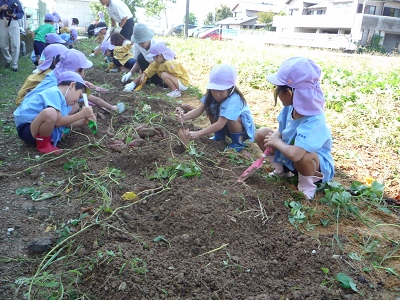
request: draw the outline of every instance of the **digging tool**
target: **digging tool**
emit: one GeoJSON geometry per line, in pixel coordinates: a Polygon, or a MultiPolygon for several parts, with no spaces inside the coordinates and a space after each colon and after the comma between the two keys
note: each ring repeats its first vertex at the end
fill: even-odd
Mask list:
{"type": "MultiPolygon", "coordinates": [[[[91,130],[93,134],[96,134],[97,132],[97,123],[95,121],[91,120],[88,121],[88,126],[90,130],[91,130]]],[[[90,107],[89,106],[88,98],[86,93],[83,93],[82,97],[83,97],[84,104],[86,107],[90,107]]]]}
{"type": "Polygon", "coordinates": [[[147,78],[147,76],[145,76],[142,83],[137,86],[134,90],[135,91],[140,91],[143,87],[146,82],[147,78]]]}
{"type": "Polygon", "coordinates": [[[240,175],[237,181],[238,182],[242,182],[255,173],[262,165],[265,158],[272,153],[272,148],[267,146],[261,157],[258,159],[248,168],[240,175]]]}

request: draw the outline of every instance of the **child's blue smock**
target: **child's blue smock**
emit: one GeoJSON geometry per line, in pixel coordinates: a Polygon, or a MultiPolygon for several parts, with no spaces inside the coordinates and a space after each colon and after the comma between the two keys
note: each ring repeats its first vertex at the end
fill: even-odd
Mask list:
{"type": "MultiPolygon", "coordinates": [[[[14,111],[14,120],[17,127],[22,124],[27,123],[31,123],[37,116],[42,110],[48,107],[52,107],[57,110],[60,111],[62,116],[67,116],[71,110],[71,106],[68,106],[64,96],[59,89],[58,86],[54,86],[36,94],[28,99],[25,98],[21,103],[19,107],[14,111]]],[[[53,129],[51,137],[54,145],[56,146],[62,136],[63,130],[66,128],[64,127],[56,127],[53,129]]]]}
{"type": "MultiPolygon", "coordinates": [[[[325,182],[330,181],[334,175],[334,162],[331,154],[332,144],[332,137],[331,132],[326,123],[326,119],[325,114],[321,114],[313,116],[303,116],[302,118],[294,120],[292,117],[293,110],[293,106],[286,106],[281,111],[277,119],[279,123],[279,131],[282,135],[282,139],[286,144],[295,145],[311,153],[317,153],[320,161],[320,170],[324,177],[321,181],[325,182]]],[[[283,164],[291,170],[295,169],[293,161],[284,156],[278,149],[275,153],[274,161],[283,164]]]]}
{"type": "MultiPolygon", "coordinates": [[[[239,116],[241,117],[242,124],[249,138],[250,143],[254,140],[255,133],[255,129],[254,120],[251,112],[249,106],[242,101],[241,97],[238,93],[234,92],[234,93],[221,103],[219,109],[219,116],[223,117],[229,120],[235,121],[238,120],[239,116]]],[[[206,95],[200,100],[204,105],[206,101],[206,95]]],[[[216,103],[212,103],[210,109],[213,110],[213,106],[217,105],[216,103]]]]}

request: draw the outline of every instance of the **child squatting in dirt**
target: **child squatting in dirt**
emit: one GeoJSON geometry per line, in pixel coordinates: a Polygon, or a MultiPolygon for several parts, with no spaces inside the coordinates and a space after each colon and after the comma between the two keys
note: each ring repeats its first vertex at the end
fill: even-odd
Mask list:
{"type": "Polygon", "coordinates": [[[37,150],[42,153],[52,153],[59,154],[63,151],[56,147],[62,136],[65,127],[71,125],[76,127],[86,125],[88,120],[96,121],[96,118],[91,107],[83,107],[82,110],[69,116],[71,109],[82,96],[86,89],[83,79],[78,73],[71,71],[66,71],[57,77],[58,85],[44,90],[25,100],[21,104],[14,112],[14,118],[19,138],[28,144],[36,145],[37,150]]]}
{"type": "Polygon", "coordinates": [[[181,91],[187,90],[189,83],[189,77],[187,71],[180,62],[175,59],[176,54],[173,50],[167,47],[165,43],[157,42],[152,44],[149,51],[149,56],[153,57],[154,62],[149,65],[138,78],[133,81],[135,85],[139,82],[142,86],[146,82],[147,78],[150,78],[157,74],[161,79],[172,91],[166,95],[173,98],[181,97],[181,91]]]}
{"type": "Polygon", "coordinates": [[[244,97],[236,85],[237,73],[233,66],[222,64],[216,66],[211,70],[205,96],[201,99],[201,103],[196,109],[192,110],[185,114],[181,108],[177,108],[177,112],[175,115],[177,121],[182,123],[186,120],[190,120],[199,117],[205,110],[212,125],[198,131],[189,131],[187,139],[192,140],[198,139],[202,136],[212,133],[215,135],[210,139],[217,141],[224,140],[226,136],[230,137],[232,141],[228,148],[232,148],[239,152],[243,150],[245,140],[253,141],[255,133],[255,127],[253,117],[244,97]]]}
{"type": "Polygon", "coordinates": [[[334,177],[334,162],[331,154],[332,144],[332,135],[326,123],[326,118],[324,112],[325,100],[319,84],[322,69],[313,61],[304,57],[292,57],[283,62],[276,74],[267,75],[267,80],[276,86],[274,94],[276,103],[278,96],[284,106],[277,118],[279,126],[277,131],[264,127],[257,130],[255,140],[262,152],[268,147],[272,148],[272,153],[267,157],[275,169],[270,175],[286,178],[291,177],[294,173],[298,173],[298,188],[309,200],[315,196],[317,182],[328,182],[334,177]]]}

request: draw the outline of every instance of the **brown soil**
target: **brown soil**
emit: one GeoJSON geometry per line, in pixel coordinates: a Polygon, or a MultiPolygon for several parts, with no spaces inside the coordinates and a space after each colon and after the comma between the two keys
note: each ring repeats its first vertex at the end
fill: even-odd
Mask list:
{"type": "MultiPolygon", "coordinates": [[[[0,299],[50,299],[393,299],[400,282],[378,271],[362,272],[363,266],[351,261],[334,242],[335,225],[325,228],[318,226],[315,231],[298,230],[288,223],[289,210],[283,203],[295,200],[314,207],[298,193],[294,182],[267,179],[265,174],[272,169],[268,164],[244,183],[236,183],[237,177],[261,154],[252,145],[240,154],[222,152],[228,143],[211,141],[205,136],[194,144],[195,154],[186,151],[177,136],[179,125],[174,121],[173,112],[177,104],[159,98],[166,92],[154,87],[147,87],[138,94],[121,92],[120,75],[106,74],[101,70],[93,70],[87,76],[87,80],[99,84],[106,83],[112,90],[100,96],[105,100],[114,104],[120,101],[127,103],[127,111],[119,115],[104,113],[105,119],[98,119],[99,131],[94,137],[87,128],[75,129],[58,145],[66,151],[59,157],[47,155],[37,159],[38,154],[34,148],[25,145],[12,134],[2,134],[0,146],[2,152],[0,213],[0,299]],[[167,134],[148,138],[143,145],[116,152],[107,147],[111,140],[106,131],[127,133],[128,129],[150,121],[152,126],[161,129],[167,134]],[[179,176],[162,179],[148,179],[159,170],[178,163],[195,165],[201,169],[201,177],[186,178],[179,176]],[[330,279],[342,271],[355,280],[359,293],[341,287],[338,282],[322,283],[330,279]],[[35,202],[27,195],[17,195],[17,189],[26,187],[55,194],[53,198],[35,202]],[[40,254],[27,250],[29,244],[49,237],[53,240],[51,252],[40,254]],[[125,192],[133,192],[139,195],[133,202],[121,199],[125,192]],[[150,120],[141,110],[144,104],[149,104],[154,115],[150,120]],[[66,163],[75,161],[76,170],[68,171],[64,169],[66,163]],[[21,285],[22,278],[35,278],[35,283],[30,286],[28,281],[21,285]],[[329,275],[324,275],[321,268],[329,268],[329,275]],[[78,165],[78,159],[87,163],[78,165]]],[[[355,222],[339,235],[343,247],[351,246],[355,230],[362,230],[359,223],[355,222]]],[[[13,126],[12,114],[2,116],[7,125],[13,126]]],[[[196,105],[198,101],[184,96],[184,102],[196,105]]],[[[194,130],[200,125],[187,122],[187,126],[194,130]]]]}

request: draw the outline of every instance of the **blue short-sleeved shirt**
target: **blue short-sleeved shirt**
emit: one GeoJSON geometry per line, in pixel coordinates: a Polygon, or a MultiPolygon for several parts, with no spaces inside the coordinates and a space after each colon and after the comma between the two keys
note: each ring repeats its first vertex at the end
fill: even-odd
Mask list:
{"type": "MultiPolygon", "coordinates": [[[[27,123],[31,123],[42,110],[48,107],[52,107],[59,111],[62,116],[67,116],[71,110],[71,106],[68,106],[64,96],[59,89],[58,86],[54,86],[37,93],[33,96],[28,98],[21,102],[20,106],[14,111],[14,120],[17,127],[22,124],[27,123]]],[[[57,144],[61,138],[63,131],[65,127],[54,127],[51,137],[54,145],[58,145],[57,144]]]]}
{"type": "MultiPolygon", "coordinates": [[[[225,100],[219,105],[219,115],[229,120],[235,121],[241,116],[242,124],[249,138],[249,140],[251,143],[254,139],[255,133],[255,129],[254,120],[251,112],[249,106],[242,101],[241,96],[235,92],[225,100]]],[[[213,101],[210,107],[212,113],[215,109],[218,105],[217,101],[213,101]]],[[[206,96],[204,96],[201,100],[202,103],[205,104],[206,96]]]]}
{"type": "MultiPolygon", "coordinates": [[[[279,123],[279,131],[282,135],[282,139],[286,144],[295,145],[311,153],[317,153],[320,160],[320,169],[324,176],[322,181],[325,182],[330,181],[334,175],[334,162],[331,154],[332,144],[332,137],[331,132],[326,123],[326,119],[325,114],[321,114],[313,116],[303,116],[302,118],[294,120],[292,117],[293,110],[293,106],[286,106],[281,111],[277,119],[279,123]]],[[[278,150],[275,151],[275,162],[281,163],[288,167],[289,169],[294,170],[294,163],[278,150]]]]}

